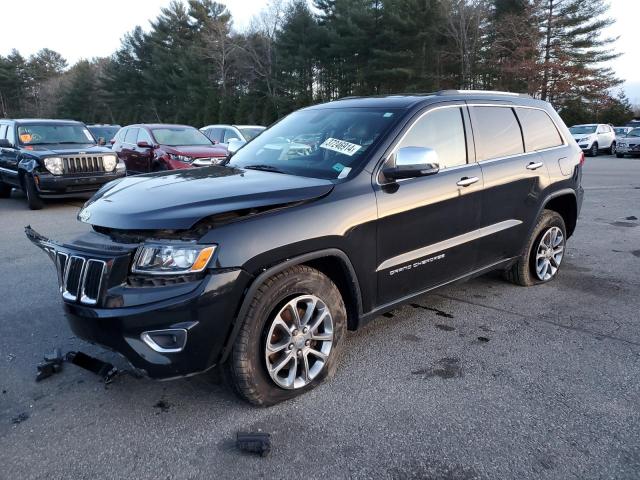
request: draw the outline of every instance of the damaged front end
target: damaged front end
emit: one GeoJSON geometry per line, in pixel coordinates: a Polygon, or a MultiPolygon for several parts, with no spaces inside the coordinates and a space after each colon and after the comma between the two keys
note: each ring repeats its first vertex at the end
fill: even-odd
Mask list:
{"type": "Polygon", "coordinates": [[[217,363],[239,302],[250,276],[241,269],[217,269],[210,267],[216,246],[198,244],[193,240],[172,238],[154,239],[137,235],[110,235],[92,231],[66,244],[46,238],[28,226],[24,232],[31,242],[45,251],[54,263],[64,308],[72,330],[79,337],[121,353],[138,369],[155,378],[168,378],[189,375],[206,370],[217,363]]]}

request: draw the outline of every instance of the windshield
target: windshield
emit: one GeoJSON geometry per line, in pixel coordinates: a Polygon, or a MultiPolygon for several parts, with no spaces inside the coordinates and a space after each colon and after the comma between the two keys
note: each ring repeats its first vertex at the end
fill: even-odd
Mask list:
{"type": "Polygon", "coordinates": [[[103,138],[107,142],[114,138],[120,127],[108,127],[88,127],[89,129],[96,139],[103,138]]]}
{"type": "Polygon", "coordinates": [[[238,167],[263,169],[303,176],[327,179],[346,178],[349,172],[361,164],[371,146],[395,123],[398,116],[398,110],[358,108],[328,108],[294,112],[264,132],[242,148],[232,157],[230,164],[238,167]]]}
{"type": "Polygon", "coordinates": [[[263,131],[266,129],[264,128],[259,128],[248,127],[244,128],[239,128],[240,131],[243,135],[247,141],[250,141],[263,131]]]}
{"type": "Polygon", "coordinates": [[[153,128],[151,130],[158,144],[170,146],[196,146],[198,145],[209,146],[213,143],[200,131],[192,127],[180,127],[167,126],[163,127],[153,128]]]}
{"type": "Polygon", "coordinates": [[[89,130],[84,125],[76,124],[30,124],[28,125],[20,125],[18,128],[18,137],[21,145],[56,144],[95,144],[96,142],[89,130]]]}
{"type": "Polygon", "coordinates": [[[640,128],[636,128],[632,130],[626,135],[629,137],[640,137],[640,128]]]}
{"type": "Polygon", "coordinates": [[[569,129],[572,134],[591,134],[596,132],[596,130],[597,126],[593,125],[585,125],[583,126],[574,126],[569,129]]]}

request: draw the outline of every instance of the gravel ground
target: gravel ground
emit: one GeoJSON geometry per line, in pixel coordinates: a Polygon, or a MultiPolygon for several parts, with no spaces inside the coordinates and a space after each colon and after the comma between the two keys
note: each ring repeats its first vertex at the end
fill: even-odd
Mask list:
{"type": "Polygon", "coordinates": [[[32,213],[19,193],[0,203],[0,458],[0,479],[56,478],[244,478],[563,479],[640,478],[640,297],[640,159],[587,158],[584,181],[586,192],[582,214],[558,278],[553,283],[528,289],[509,285],[494,274],[441,289],[372,322],[359,332],[350,333],[338,373],[332,381],[296,400],[267,409],[256,409],[236,399],[221,383],[217,373],[167,383],[122,376],[106,388],[91,374],[68,364],[61,374],[35,384],[35,364],[56,345],[64,351],[79,349],[124,366],[119,357],[73,338],[63,315],[53,269],[48,259],[25,239],[22,226],[28,224],[54,238],[67,240],[87,228],[74,219],[82,200],[50,202],[45,210],[32,213]],[[273,451],[266,459],[238,452],[232,442],[237,431],[260,430],[272,433],[273,451]]]}

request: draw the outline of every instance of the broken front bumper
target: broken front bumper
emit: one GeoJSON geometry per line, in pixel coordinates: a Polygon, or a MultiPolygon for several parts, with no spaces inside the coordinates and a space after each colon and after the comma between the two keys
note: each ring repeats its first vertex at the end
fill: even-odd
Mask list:
{"type": "Polygon", "coordinates": [[[137,245],[117,244],[96,233],[81,237],[71,244],[62,244],[47,239],[27,226],[25,233],[32,242],[44,250],[55,263],[66,315],[72,330],[79,337],[121,353],[138,369],[145,371],[151,378],[169,378],[195,374],[206,370],[218,363],[246,287],[250,280],[250,275],[240,269],[208,270],[200,277],[173,284],[146,286],[133,286],[129,280],[129,268],[137,245]]]}

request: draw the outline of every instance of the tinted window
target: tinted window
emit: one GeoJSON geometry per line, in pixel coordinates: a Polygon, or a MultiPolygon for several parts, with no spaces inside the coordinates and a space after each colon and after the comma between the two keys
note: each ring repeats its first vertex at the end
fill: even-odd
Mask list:
{"type": "Polygon", "coordinates": [[[125,143],[131,144],[135,144],[137,143],[137,139],[138,129],[136,128],[131,128],[129,129],[128,129],[125,135],[124,142],[125,143]]]}
{"type": "Polygon", "coordinates": [[[470,110],[473,127],[477,161],[486,160],[524,153],[523,141],[519,125],[512,109],[505,107],[471,107],[470,110]]]}
{"type": "Polygon", "coordinates": [[[460,108],[441,108],[428,113],[413,125],[399,144],[399,148],[412,146],[423,147],[428,147],[435,150],[438,155],[440,168],[446,168],[466,164],[467,158],[464,128],[462,114],[460,108]]]}
{"type": "Polygon", "coordinates": [[[560,135],[552,121],[546,112],[537,109],[521,108],[517,108],[516,111],[521,124],[524,136],[526,151],[533,151],[558,146],[563,144],[560,135]]]}

